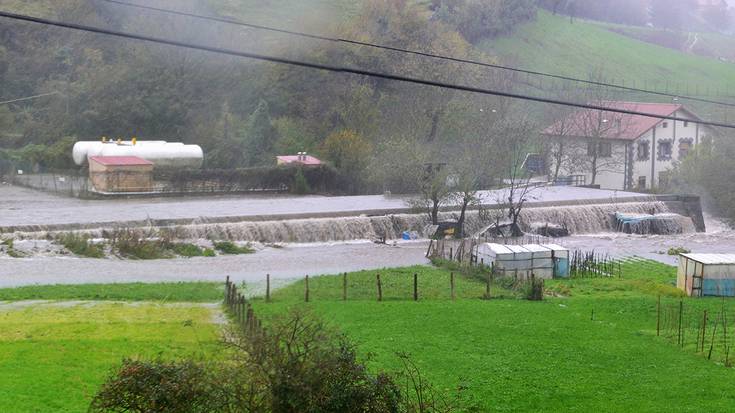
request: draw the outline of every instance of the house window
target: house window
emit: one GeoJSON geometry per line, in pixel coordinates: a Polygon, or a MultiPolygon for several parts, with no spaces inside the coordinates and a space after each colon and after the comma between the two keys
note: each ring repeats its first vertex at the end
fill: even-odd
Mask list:
{"type": "Polygon", "coordinates": [[[587,152],[588,156],[593,157],[607,158],[612,156],[612,143],[602,142],[596,144],[593,142],[589,142],[587,146],[587,152]]]}
{"type": "Polygon", "coordinates": [[[694,139],[688,138],[684,139],[681,139],[679,143],[679,152],[678,157],[679,159],[683,159],[687,157],[690,152],[692,148],[692,144],[693,140],[694,139]]]}
{"type": "Polygon", "coordinates": [[[646,176],[639,176],[638,181],[638,189],[646,189],[646,176]]]}
{"type": "Polygon", "coordinates": [[[599,157],[606,158],[612,157],[612,144],[610,143],[599,143],[598,151],[599,157]]]}
{"type": "Polygon", "coordinates": [[[662,128],[668,128],[668,122],[663,122],[662,124],[662,128]]]}
{"type": "Polygon", "coordinates": [[[657,160],[662,161],[666,161],[671,159],[672,155],[672,144],[671,140],[663,140],[658,143],[658,153],[657,160]]]}
{"type": "Polygon", "coordinates": [[[637,160],[640,161],[645,161],[649,160],[650,154],[649,148],[650,149],[648,141],[642,141],[638,143],[637,148],[637,160]]]}

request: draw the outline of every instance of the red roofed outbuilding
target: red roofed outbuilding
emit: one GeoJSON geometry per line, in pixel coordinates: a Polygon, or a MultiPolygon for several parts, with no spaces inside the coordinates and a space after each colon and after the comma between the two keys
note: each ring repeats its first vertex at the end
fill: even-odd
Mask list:
{"type": "Polygon", "coordinates": [[[320,166],[323,162],[317,158],[310,155],[300,153],[296,155],[291,155],[277,156],[277,165],[292,165],[315,166],[320,166]]]}
{"type": "Polygon", "coordinates": [[[590,103],[610,110],[579,109],[558,120],[542,131],[542,136],[548,141],[549,153],[550,179],[558,182],[571,181],[592,185],[598,185],[602,188],[623,190],[665,188],[675,163],[684,159],[695,146],[710,139],[714,133],[713,129],[699,124],[701,118],[679,103],[658,103],[603,101],[590,103]],[[616,112],[614,110],[650,114],[656,117],[616,112]],[[662,118],[677,118],[681,120],[662,119],[662,118]]]}
{"type": "Polygon", "coordinates": [[[133,156],[92,156],[88,158],[90,179],[95,189],[100,192],[149,192],[153,190],[153,163],[144,159],[133,156]]]}

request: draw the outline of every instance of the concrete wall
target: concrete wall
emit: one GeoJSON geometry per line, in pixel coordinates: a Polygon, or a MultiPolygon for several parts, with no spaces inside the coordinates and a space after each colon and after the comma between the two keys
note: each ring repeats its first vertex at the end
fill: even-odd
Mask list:
{"type": "Polygon", "coordinates": [[[21,186],[73,197],[87,197],[90,192],[91,184],[88,177],[84,176],[76,176],[52,174],[25,174],[23,175],[13,175],[9,176],[11,183],[21,186]]]}
{"type": "Polygon", "coordinates": [[[704,220],[700,197],[695,195],[660,195],[655,198],[664,202],[671,212],[686,216],[691,218],[698,232],[705,232],[706,228],[704,220]]]}

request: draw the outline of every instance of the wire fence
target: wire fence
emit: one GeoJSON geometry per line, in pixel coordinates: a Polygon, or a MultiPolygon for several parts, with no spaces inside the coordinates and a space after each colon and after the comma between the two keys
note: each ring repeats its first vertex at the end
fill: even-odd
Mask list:
{"type": "Polygon", "coordinates": [[[657,303],[656,334],[661,337],[685,350],[699,354],[708,359],[721,363],[727,367],[732,367],[731,353],[732,345],[732,333],[735,328],[735,311],[728,309],[724,297],[718,309],[704,308],[689,304],[683,300],[673,301],[663,301],[659,296],[657,303]]]}

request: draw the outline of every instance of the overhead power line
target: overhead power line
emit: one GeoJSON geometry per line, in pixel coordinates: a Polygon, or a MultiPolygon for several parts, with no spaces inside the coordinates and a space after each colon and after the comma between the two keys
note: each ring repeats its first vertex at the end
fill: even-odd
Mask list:
{"type": "MultiPolygon", "coordinates": [[[[462,85],[453,84],[392,74],[309,62],[279,57],[195,44],[119,31],[96,27],[58,21],[0,11],[0,17],[29,22],[112,36],[122,38],[180,47],[195,50],[240,57],[331,72],[359,75],[415,84],[468,92],[530,101],[606,112],[648,117],[666,120],[692,122],[692,119],[661,115],[590,104],[584,104],[554,99],[545,98],[462,85]]],[[[709,121],[697,120],[696,123],[709,126],[735,129],[735,125],[709,121]]]]}
{"type": "Polygon", "coordinates": [[[8,104],[23,101],[34,99],[47,96],[54,95],[60,93],[57,91],[53,91],[55,92],[46,93],[33,96],[31,96],[4,101],[0,102],[0,105],[8,104]]]}
{"type": "Polygon", "coordinates": [[[206,20],[262,30],[325,41],[342,43],[369,47],[433,58],[497,69],[573,82],[618,89],[627,91],[668,97],[674,99],[683,99],[705,103],[735,107],[735,103],[724,102],[684,95],[680,95],[652,90],[577,78],[556,74],[525,69],[490,63],[470,59],[466,59],[396,47],[389,46],[343,38],[339,38],[284,29],[249,23],[233,19],[202,15],[115,0],[101,0],[106,2],[123,6],[206,20]]]}

